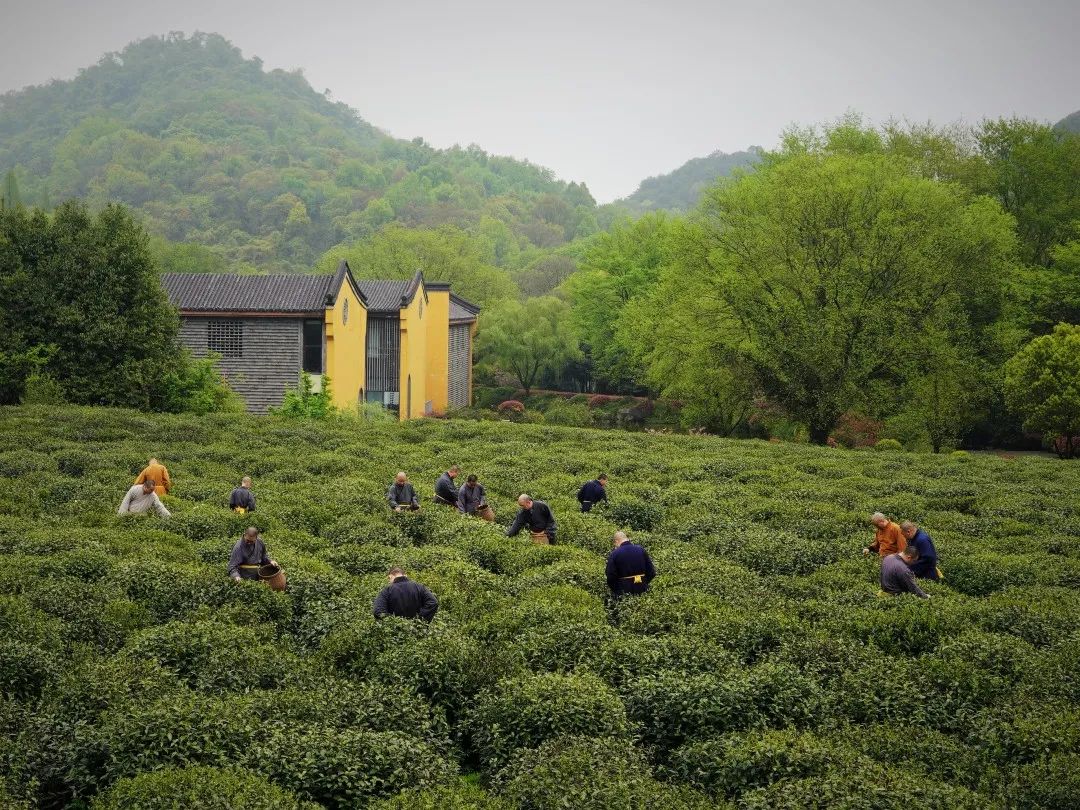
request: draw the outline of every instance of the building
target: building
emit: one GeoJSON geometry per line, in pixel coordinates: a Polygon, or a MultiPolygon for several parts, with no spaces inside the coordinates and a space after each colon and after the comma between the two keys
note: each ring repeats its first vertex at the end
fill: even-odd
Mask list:
{"type": "Polygon", "coordinates": [[[286,390],[296,387],[302,371],[309,373],[318,389],[328,376],[334,404],[346,409],[360,402],[379,402],[405,419],[446,412],[447,408],[470,405],[472,394],[472,346],[479,308],[452,293],[448,282],[426,282],[419,271],[410,281],[357,281],[344,260],[333,275],[163,274],[163,286],[181,318],[180,342],[198,356],[219,355],[222,373],[252,411],[261,412],[281,404],[286,390]]]}

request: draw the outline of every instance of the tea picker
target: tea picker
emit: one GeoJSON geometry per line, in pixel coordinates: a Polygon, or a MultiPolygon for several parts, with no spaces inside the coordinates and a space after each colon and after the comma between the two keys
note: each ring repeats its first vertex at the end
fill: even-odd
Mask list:
{"type": "Polygon", "coordinates": [[[630,594],[641,594],[647,591],[650,583],[656,576],[655,568],[647,551],[639,545],[632,542],[624,531],[617,531],[613,538],[613,549],[608,555],[606,567],[606,577],[608,586],[615,598],[630,594]]]}
{"type": "Polygon", "coordinates": [[[458,497],[458,489],[453,482],[460,470],[459,465],[455,464],[449,467],[437,480],[435,486],[435,490],[434,503],[452,507],[456,506],[458,497]]]}
{"type": "Polygon", "coordinates": [[[519,510],[513,522],[506,532],[506,537],[514,537],[528,524],[533,544],[544,545],[554,544],[556,539],[557,524],[554,516],[550,508],[545,502],[533,499],[527,494],[522,493],[518,499],[519,510]]]}
{"type": "Polygon", "coordinates": [[[376,621],[390,616],[412,619],[417,618],[430,622],[438,609],[438,601],[434,594],[424,585],[409,579],[402,568],[395,566],[388,571],[388,585],[382,589],[373,602],[373,613],[376,621]]]}
{"type": "Polygon", "coordinates": [[[394,481],[387,490],[387,501],[392,511],[399,512],[407,510],[416,511],[420,509],[418,498],[405,472],[398,472],[394,481]]]}
{"type": "Polygon", "coordinates": [[[241,514],[256,511],[256,499],[254,494],[251,490],[252,484],[252,479],[247,476],[243,476],[240,486],[232,490],[229,501],[229,508],[233,511],[241,514]]]}
{"type": "Polygon", "coordinates": [[[607,484],[607,474],[600,474],[596,479],[589,481],[582,485],[577,494],[577,499],[581,506],[581,511],[585,513],[589,512],[596,504],[602,501],[606,504],[607,500],[606,486],[607,484]]]}
{"type": "Polygon", "coordinates": [[[232,551],[228,565],[228,574],[235,582],[243,579],[264,581],[274,590],[285,590],[285,576],[279,564],[269,557],[264,543],[255,526],[246,529],[241,540],[237,542],[232,551]]]}

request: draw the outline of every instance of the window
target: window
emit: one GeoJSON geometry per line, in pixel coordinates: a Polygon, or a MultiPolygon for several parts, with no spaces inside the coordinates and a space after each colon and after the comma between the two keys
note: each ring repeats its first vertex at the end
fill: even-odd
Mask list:
{"type": "Polygon", "coordinates": [[[304,371],[310,374],[323,374],[323,323],[319,320],[312,319],[303,321],[303,349],[302,366],[304,371]]]}
{"type": "Polygon", "coordinates": [[[219,354],[224,358],[243,358],[243,325],[241,320],[210,320],[207,326],[207,351],[219,354]]]}
{"type": "Polygon", "coordinates": [[[348,298],[345,298],[343,305],[342,319],[343,325],[347,325],[348,321],[349,313],[349,302],[348,298]]]}

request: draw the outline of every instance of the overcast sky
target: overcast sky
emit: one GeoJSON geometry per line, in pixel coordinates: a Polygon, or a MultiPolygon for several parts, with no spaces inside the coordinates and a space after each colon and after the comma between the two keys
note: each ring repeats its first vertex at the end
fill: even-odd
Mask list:
{"type": "Polygon", "coordinates": [[[4,30],[0,91],[67,77],[135,39],[175,31],[218,32],[269,67],[302,68],[312,86],[357,109],[366,120],[400,138],[422,137],[437,147],[476,142],[490,152],[515,156],[552,168],[561,179],[585,181],[601,203],[631,193],[643,177],[671,171],[693,156],[773,144],[786,126],[827,121],[855,109],[877,123],[891,117],[946,123],[1015,114],[1053,122],[1080,107],[1080,0],[960,0],[749,2],[665,0],[566,0],[434,2],[430,0],[252,2],[248,0],[102,0],[81,2],[0,0],[0,30],[4,30]]]}

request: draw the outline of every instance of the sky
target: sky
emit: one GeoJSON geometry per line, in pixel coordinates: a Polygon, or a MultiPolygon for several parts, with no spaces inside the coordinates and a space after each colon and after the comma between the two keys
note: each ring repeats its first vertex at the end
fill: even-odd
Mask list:
{"type": "Polygon", "coordinates": [[[630,194],[643,178],[671,171],[692,157],[774,144],[789,126],[829,122],[853,110],[875,123],[895,119],[944,124],[1015,115],[1053,122],[1080,108],[1080,0],[889,2],[858,0],[750,2],[667,0],[395,1],[105,0],[77,2],[0,0],[0,31],[4,31],[0,92],[69,77],[136,39],[175,31],[220,33],[268,68],[301,69],[313,87],[355,108],[363,118],[392,135],[409,139],[420,136],[436,147],[475,143],[490,152],[517,157],[551,168],[562,180],[584,181],[600,203],[630,194]]]}

